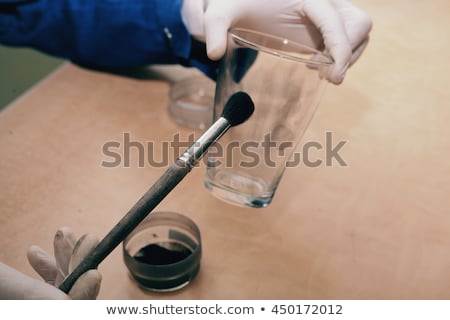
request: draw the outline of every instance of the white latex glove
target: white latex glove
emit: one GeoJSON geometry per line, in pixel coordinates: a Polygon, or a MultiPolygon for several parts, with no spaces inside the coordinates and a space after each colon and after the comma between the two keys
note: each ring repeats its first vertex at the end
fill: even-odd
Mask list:
{"type": "Polygon", "coordinates": [[[31,246],[28,251],[28,259],[31,265],[38,274],[45,280],[41,281],[28,276],[0,262],[0,299],[25,299],[29,300],[36,299],[95,299],[99,291],[101,280],[101,274],[96,270],[90,270],[82,275],[74,284],[68,295],[61,291],[57,288],[62,281],[97,244],[99,240],[94,236],[89,234],[82,237],[77,241],[73,232],[68,228],[62,228],[56,232],[54,240],[54,248],[55,258],[48,255],[44,250],[37,246],[31,246]]]}
{"type": "Polygon", "coordinates": [[[347,68],[359,58],[367,44],[372,24],[371,18],[363,11],[345,0],[184,0],[182,8],[182,17],[190,33],[196,38],[206,42],[208,57],[213,60],[219,59],[225,54],[228,29],[232,27],[240,27],[268,33],[288,38],[320,50],[326,49],[333,58],[335,63],[327,78],[336,85],[343,81],[347,68]]]}

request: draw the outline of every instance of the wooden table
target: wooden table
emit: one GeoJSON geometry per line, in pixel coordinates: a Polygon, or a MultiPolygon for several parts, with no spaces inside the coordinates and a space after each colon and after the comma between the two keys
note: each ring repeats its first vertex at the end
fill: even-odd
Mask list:
{"type": "MultiPolygon", "coordinates": [[[[337,164],[312,168],[302,165],[287,170],[272,204],[266,209],[245,209],[232,206],[214,198],[203,187],[204,165],[194,170],[156,209],[182,212],[195,220],[201,229],[204,248],[200,273],[193,283],[181,291],[170,294],[156,294],[141,291],[128,277],[119,247],[99,266],[104,278],[99,299],[450,299],[450,293],[450,78],[449,3],[443,0],[420,3],[356,0],[375,19],[371,42],[363,58],[352,68],[341,86],[329,86],[314,119],[301,144],[311,141],[325,143],[326,132],[332,132],[334,144],[347,141],[340,154],[349,166],[344,167],[337,164]]],[[[129,167],[104,168],[100,163],[109,159],[102,152],[102,146],[109,141],[123,142],[124,133],[129,133],[131,139],[142,143],[171,141],[177,132],[186,141],[191,131],[176,125],[170,118],[167,111],[169,86],[167,82],[150,78],[140,79],[89,71],[67,63],[21,97],[0,114],[0,260],[30,275],[35,275],[25,258],[28,245],[38,244],[51,252],[54,230],[63,225],[71,226],[78,234],[89,232],[102,237],[166,169],[147,165],[139,169],[135,154],[129,167]]],[[[317,159],[323,159],[324,153],[316,152],[317,159]]]]}

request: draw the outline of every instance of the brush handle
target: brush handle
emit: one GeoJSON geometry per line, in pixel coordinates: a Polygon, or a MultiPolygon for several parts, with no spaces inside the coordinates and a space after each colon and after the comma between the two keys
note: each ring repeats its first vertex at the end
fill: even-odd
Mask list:
{"type": "Polygon", "coordinates": [[[67,294],[80,276],[89,270],[96,268],[138,225],[170,192],[191,170],[203,156],[211,145],[221,137],[230,127],[230,122],[221,116],[210,128],[179,157],[176,161],[138,201],[98,244],[80,263],[66,278],[58,288],[67,294]]]}
{"type": "Polygon", "coordinates": [[[224,108],[223,113],[201,137],[182,154],[176,161],[138,201],[98,244],[80,263],[66,278],[58,288],[67,294],[80,276],[89,270],[96,269],[101,262],[119,245],[170,192],[191,170],[194,166],[203,156],[211,145],[218,139],[231,127],[239,124],[247,120],[253,112],[254,108],[253,102],[249,96],[241,91],[231,96],[224,108]]]}
{"type": "Polygon", "coordinates": [[[170,192],[191,170],[191,165],[181,160],[177,160],[138,201],[98,244],[80,263],[68,276],[58,288],[67,294],[80,276],[91,269],[96,269],[101,262],[123,241],[126,237],[170,192]]]}

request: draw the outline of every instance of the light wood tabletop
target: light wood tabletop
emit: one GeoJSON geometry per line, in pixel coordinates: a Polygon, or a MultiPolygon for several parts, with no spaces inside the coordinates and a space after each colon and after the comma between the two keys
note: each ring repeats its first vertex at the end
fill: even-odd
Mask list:
{"type": "MultiPolygon", "coordinates": [[[[182,290],[167,295],[141,291],[128,276],[119,247],[99,266],[103,279],[99,299],[450,299],[450,78],[449,3],[444,0],[414,3],[407,1],[354,1],[369,12],[375,22],[370,44],[360,61],[350,69],[343,84],[339,86],[328,85],[317,112],[298,149],[308,141],[316,141],[325,146],[326,132],[332,132],[333,145],[347,141],[339,153],[348,166],[341,166],[335,161],[329,166],[309,167],[303,164],[287,169],[271,205],[263,209],[248,209],[236,207],[214,198],[203,186],[205,165],[195,168],[156,209],[180,212],[192,218],[201,230],[203,250],[200,272],[193,282],[182,290]]],[[[139,165],[134,147],[129,167],[104,168],[101,162],[110,160],[102,150],[105,143],[112,141],[123,143],[124,135],[140,143],[154,142],[156,155],[163,143],[172,141],[177,133],[185,142],[193,131],[179,126],[171,119],[167,111],[169,83],[151,77],[136,78],[87,70],[67,63],[38,84],[0,113],[0,260],[27,274],[38,277],[26,261],[26,249],[36,243],[51,252],[54,232],[61,226],[70,226],[79,235],[89,232],[102,238],[164,171],[167,167],[139,165]]],[[[310,156],[325,160],[324,148],[310,156]]]]}

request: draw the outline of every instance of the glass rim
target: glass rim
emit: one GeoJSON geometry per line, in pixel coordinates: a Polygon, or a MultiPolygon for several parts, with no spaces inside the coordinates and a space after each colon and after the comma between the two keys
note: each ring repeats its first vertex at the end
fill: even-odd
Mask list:
{"type": "MultiPolygon", "coordinates": [[[[314,65],[333,65],[335,60],[327,53],[298,42],[289,39],[274,35],[249,29],[241,28],[233,28],[228,31],[232,38],[244,44],[249,48],[264,52],[282,58],[297,61],[314,65]],[[319,56],[319,60],[311,59],[306,59],[286,51],[271,48],[263,44],[252,41],[239,34],[243,32],[260,36],[278,41],[293,48],[302,49],[300,48],[306,49],[310,53],[319,56]]],[[[298,52],[301,53],[300,49],[298,52]]]]}

